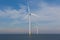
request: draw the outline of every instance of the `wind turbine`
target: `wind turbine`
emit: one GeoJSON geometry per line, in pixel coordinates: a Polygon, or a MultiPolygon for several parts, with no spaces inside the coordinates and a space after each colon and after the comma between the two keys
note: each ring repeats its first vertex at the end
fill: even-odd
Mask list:
{"type": "Polygon", "coordinates": [[[38,35],[39,27],[38,29],[38,24],[36,24],[37,35],[38,35]]]}
{"type": "Polygon", "coordinates": [[[29,25],[29,36],[32,34],[31,29],[31,23],[32,19],[31,21],[31,16],[41,17],[35,14],[31,13],[30,6],[29,8],[30,4],[29,6],[29,0],[27,0],[27,5],[28,9],[27,7],[28,13],[26,16],[28,15],[28,19],[29,25]]]}
{"type": "Polygon", "coordinates": [[[27,0],[27,5],[28,9],[27,7],[28,11],[28,17],[29,19],[28,18],[29,22],[29,37],[31,34],[31,12],[29,6],[29,1],[27,0]]]}

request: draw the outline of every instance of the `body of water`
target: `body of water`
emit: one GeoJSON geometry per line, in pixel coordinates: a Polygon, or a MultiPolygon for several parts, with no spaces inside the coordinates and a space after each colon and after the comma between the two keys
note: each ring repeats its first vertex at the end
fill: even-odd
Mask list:
{"type": "Polygon", "coordinates": [[[35,34],[34,34],[30,36],[27,34],[0,34],[0,40],[60,40],[60,34],[37,34],[39,35],[35,34]]]}

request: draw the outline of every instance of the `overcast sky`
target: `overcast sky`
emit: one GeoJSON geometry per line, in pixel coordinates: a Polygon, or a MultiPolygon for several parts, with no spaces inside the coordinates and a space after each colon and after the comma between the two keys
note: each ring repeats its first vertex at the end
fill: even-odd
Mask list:
{"type": "MultiPolygon", "coordinates": [[[[48,33],[51,34],[49,33],[57,34],[55,33],[60,34],[60,0],[28,0],[29,2],[28,1],[31,13],[36,15],[38,16],[33,16],[31,15],[32,29],[32,33],[36,33],[36,25],[39,29],[39,33],[46,34],[44,33],[48,33]]],[[[27,4],[27,0],[0,0],[0,33],[4,33],[2,34],[9,33],[28,33],[28,13],[27,8],[28,8],[27,4]]]]}

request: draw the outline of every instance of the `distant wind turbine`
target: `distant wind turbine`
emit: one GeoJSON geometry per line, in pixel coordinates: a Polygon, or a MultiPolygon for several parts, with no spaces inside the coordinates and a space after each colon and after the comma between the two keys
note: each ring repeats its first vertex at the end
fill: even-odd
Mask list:
{"type": "Polygon", "coordinates": [[[38,29],[38,24],[36,24],[37,34],[38,36],[39,27],[38,29]]]}

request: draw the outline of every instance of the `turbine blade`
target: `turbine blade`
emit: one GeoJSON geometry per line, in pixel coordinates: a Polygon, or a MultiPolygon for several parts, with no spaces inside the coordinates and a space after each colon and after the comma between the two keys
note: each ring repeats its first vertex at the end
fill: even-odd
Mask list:
{"type": "Polygon", "coordinates": [[[28,15],[27,15],[23,18],[26,19],[28,18],[28,15]]]}
{"type": "Polygon", "coordinates": [[[35,14],[31,13],[31,15],[38,17],[41,17],[35,14]]]}

